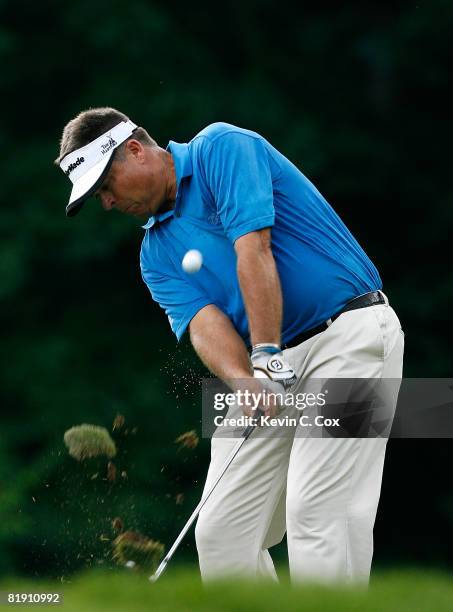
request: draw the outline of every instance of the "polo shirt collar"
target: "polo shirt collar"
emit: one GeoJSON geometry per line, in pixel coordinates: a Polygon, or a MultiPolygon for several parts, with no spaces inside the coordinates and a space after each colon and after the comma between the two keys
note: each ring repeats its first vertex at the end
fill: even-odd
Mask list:
{"type": "Polygon", "coordinates": [[[192,162],[190,157],[189,146],[187,143],[178,143],[170,140],[166,150],[170,152],[173,158],[175,168],[177,193],[176,194],[175,209],[161,213],[150,217],[147,223],[143,226],[143,229],[149,229],[154,226],[156,222],[161,222],[168,218],[173,216],[178,207],[180,196],[180,186],[182,179],[189,177],[193,174],[192,162]]]}

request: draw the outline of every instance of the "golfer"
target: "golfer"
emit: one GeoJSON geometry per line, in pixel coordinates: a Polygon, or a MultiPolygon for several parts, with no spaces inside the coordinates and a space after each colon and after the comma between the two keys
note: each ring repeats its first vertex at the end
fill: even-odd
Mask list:
{"type": "MultiPolygon", "coordinates": [[[[251,380],[264,374],[288,389],[301,389],[309,378],[401,379],[404,339],[399,320],[383,292],[377,269],[337,214],[303,173],[258,133],[223,123],[210,124],[187,143],[170,142],[166,149],[160,148],[143,127],[138,127],[124,114],[112,108],[95,108],[81,113],[64,127],[58,163],[73,184],[66,215],[76,215],[90,196],[98,197],[104,209],[147,218],[140,258],[142,276],[156,302],[164,309],[177,340],[188,330],[195,350],[209,370],[224,381],[251,380]],[[203,265],[197,273],[189,274],[180,267],[185,253],[194,248],[203,254],[203,265]]],[[[374,522],[380,494],[386,439],[349,437],[325,439],[301,434],[297,426],[292,436],[250,437],[201,511],[196,528],[196,541],[203,580],[231,575],[277,577],[268,549],[281,541],[286,531],[292,580],[341,581],[368,581],[372,559],[374,522]]],[[[237,439],[214,437],[206,487],[212,482],[237,439]]]]}

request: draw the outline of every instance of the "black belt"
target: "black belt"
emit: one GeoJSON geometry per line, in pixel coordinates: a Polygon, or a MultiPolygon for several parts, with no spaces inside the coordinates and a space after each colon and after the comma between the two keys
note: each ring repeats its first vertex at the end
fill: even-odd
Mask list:
{"type": "Polygon", "coordinates": [[[299,334],[287,343],[282,345],[282,350],[296,346],[307,340],[317,334],[326,330],[332,322],[336,320],[340,315],[348,311],[386,303],[382,293],[378,291],[373,291],[360,296],[346,303],[342,310],[333,315],[329,320],[315,327],[305,331],[299,334]]]}

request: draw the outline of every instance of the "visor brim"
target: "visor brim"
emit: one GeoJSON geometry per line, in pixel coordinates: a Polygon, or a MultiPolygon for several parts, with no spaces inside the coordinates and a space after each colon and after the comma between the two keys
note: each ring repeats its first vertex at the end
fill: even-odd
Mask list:
{"type": "Polygon", "coordinates": [[[69,217],[75,216],[80,210],[87,199],[93,195],[96,190],[100,187],[110,168],[114,157],[114,149],[110,155],[92,168],[82,176],[74,183],[69,202],[66,208],[66,216],[69,217]]]}

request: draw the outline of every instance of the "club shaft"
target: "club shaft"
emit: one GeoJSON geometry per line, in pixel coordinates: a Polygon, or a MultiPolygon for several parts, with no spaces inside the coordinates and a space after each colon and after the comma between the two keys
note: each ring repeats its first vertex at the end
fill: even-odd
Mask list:
{"type": "Polygon", "coordinates": [[[219,473],[210,488],[202,498],[187,521],[174,543],[158,567],[156,571],[150,578],[151,581],[155,582],[163,572],[183,539],[197,517],[204,505],[216,487],[218,483],[226,471],[245,442],[257,426],[258,425],[249,425],[243,433],[241,438],[230,454],[227,458],[219,473]]]}

